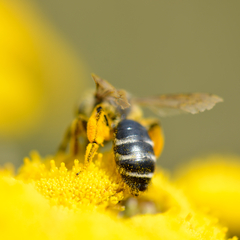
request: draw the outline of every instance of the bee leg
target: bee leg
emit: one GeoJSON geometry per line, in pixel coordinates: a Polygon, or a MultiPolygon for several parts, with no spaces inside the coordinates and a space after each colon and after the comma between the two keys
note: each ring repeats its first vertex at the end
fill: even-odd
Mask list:
{"type": "Polygon", "coordinates": [[[67,147],[71,137],[71,124],[67,129],[64,135],[63,139],[58,148],[57,153],[57,154],[59,153],[66,152],[67,147]]]}
{"type": "Polygon", "coordinates": [[[97,152],[99,145],[103,146],[103,142],[106,141],[110,140],[110,130],[109,119],[102,106],[101,105],[97,105],[94,109],[92,114],[88,121],[87,126],[87,136],[90,143],[88,145],[86,150],[85,159],[85,164],[84,168],[87,168],[91,162],[93,158],[97,152]]]}
{"type": "Polygon", "coordinates": [[[100,146],[96,143],[89,143],[86,149],[85,158],[85,163],[84,167],[87,168],[87,167],[91,162],[97,152],[97,151],[99,147],[100,146]]]}
{"type": "Polygon", "coordinates": [[[154,153],[156,157],[159,157],[162,152],[164,145],[164,136],[163,131],[161,125],[159,121],[154,119],[147,119],[145,123],[142,124],[144,125],[148,124],[148,132],[149,136],[153,142],[154,144],[154,148],[153,146],[154,153]]]}
{"type": "Polygon", "coordinates": [[[66,150],[69,142],[70,154],[70,155],[74,156],[78,154],[79,150],[79,144],[78,140],[79,136],[84,134],[86,131],[86,129],[87,121],[85,117],[81,115],[78,116],[78,117],[73,120],[72,124],[68,127],[63,139],[58,149],[58,153],[62,152],[66,152],[66,150]]]}

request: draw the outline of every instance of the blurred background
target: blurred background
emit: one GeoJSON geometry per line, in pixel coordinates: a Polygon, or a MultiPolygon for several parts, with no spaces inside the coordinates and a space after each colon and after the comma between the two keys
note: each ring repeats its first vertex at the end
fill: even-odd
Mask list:
{"type": "Polygon", "coordinates": [[[137,96],[157,95],[167,93],[210,92],[220,96],[225,100],[209,111],[196,115],[187,114],[162,119],[166,142],[164,151],[158,162],[163,167],[173,169],[179,164],[189,161],[193,157],[216,153],[240,154],[239,142],[240,138],[240,114],[239,110],[240,94],[240,2],[236,0],[228,1],[149,1],[133,0],[129,1],[93,0],[88,1],[66,0],[36,0],[26,1],[0,0],[0,47],[1,51],[0,62],[0,163],[13,162],[17,167],[22,163],[23,157],[28,156],[31,150],[37,150],[42,156],[54,154],[66,128],[73,118],[74,108],[84,92],[94,86],[90,73],[94,72],[117,87],[125,89],[137,96]]]}

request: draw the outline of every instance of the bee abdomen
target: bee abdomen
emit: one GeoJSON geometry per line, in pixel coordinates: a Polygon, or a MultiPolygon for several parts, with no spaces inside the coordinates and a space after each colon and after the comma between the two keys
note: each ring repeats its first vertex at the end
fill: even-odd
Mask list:
{"type": "Polygon", "coordinates": [[[121,175],[123,179],[130,187],[132,191],[136,194],[140,191],[144,191],[146,190],[154,172],[156,159],[153,150],[153,143],[150,138],[146,129],[140,124],[132,120],[122,120],[115,129],[114,142],[114,146],[115,158],[118,170],[121,175]]]}

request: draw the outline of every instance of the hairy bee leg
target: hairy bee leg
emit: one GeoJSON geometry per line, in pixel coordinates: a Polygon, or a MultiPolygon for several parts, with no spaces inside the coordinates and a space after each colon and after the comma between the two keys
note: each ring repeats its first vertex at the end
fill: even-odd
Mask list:
{"type": "Polygon", "coordinates": [[[66,150],[69,143],[70,153],[70,154],[74,156],[78,154],[79,150],[79,144],[78,140],[79,136],[85,133],[86,131],[86,129],[87,121],[85,117],[81,115],[78,116],[78,117],[73,120],[71,125],[68,127],[63,139],[63,140],[58,149],[58,153],[61,152],[66,152],[66,150]]]}
{"type": "Polygon", "coordinates": [[[148,131],[148,133],[151,139],[154,143],[154,145],[153,149],[156,157],[159,157],[161,154],[163,150],[164,144],[164,136],[162,128],[158,121],[156,122],[151,125],[148,131]]]}
{"type": "Polygon", "coordinates": [[[86,168],[89,165],[96,154],[99,147],[99,145],[95,143],[89,143],[86,150],[85,159],[85,164],[84,164],[86,168]]]}
{"type": "Polygon", "coordinates": [[[154,143],[154,147],[153,148],[155,156],[158,157],[161,155],[164,145],[164,136],[163,131],[161,125],[159,121],[155,119],[144,119],[146,120],[142,121],[142,124],[148,128],[148,132],[149,136],[153,142],[154,143]]]}
{"type": "Polygon", "coordinates": [[[84,169],[86,169],[89,165],[97,152],[99,145],[103,146],[103,142],[110,139],[110,131],[109,120],[106,114],[101,105],[97,105],[93,111],[93,112],[87,123],[87,136],[90,143],[88,144],[85,155],[85,160],[84,169]]]}
{"type": "Polygon", "coordinates": [[[77,173],[76,175],[79,175],[82,171],[86,170],[92,161],[94,157],[97,153],[97,151],[99,147],[99,145],[95,143],[89,143],[87,147],[85,155],[84,164],[83,170],[77,173]]]}
{"type": "Polygon", "coordinates": [[[91,116],[88,121],[87,126],[87,136],[90,143],[95,143],[103,145],[103,142],[106,140],[110,140],[110,129],[109,120],[107,115],[103,109],[103,108],[100,104],[96,106],[91,116]]]}
{"type": "Polygon", "coordinates": [[[80,146],[79,148],[79,144],[78,139],[80,135],[81,130],[80,132],[80,129],[81,119],[75,119],[74,121],[73,119],[71,130],[71,136],[69,145],[70,153],[70,154],[74,156],[78,154],[80,146]]]}
{"type": "Polygon", "coordinates": [[[64,135],[63,139],[58,148],[57,153],[58,154],[64,152],[66,152],[67,147],[71,137],[71,124],[67,129],[64,135]]]}

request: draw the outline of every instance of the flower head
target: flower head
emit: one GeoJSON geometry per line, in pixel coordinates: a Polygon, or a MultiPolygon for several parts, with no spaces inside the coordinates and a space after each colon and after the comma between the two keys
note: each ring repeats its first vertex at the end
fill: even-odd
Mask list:
{"type": "Polygon", "coordinates": [[[239,205],[240,199],[240,170],[239,157],[233,156],[226,156],[214,155],[204,159],[197,159],[190,164],[178,171],[177,183],[178,185],[190,199],[197,208],[201,208],[204,212],[209,212],[213,215],[219,218],[220,221],[228,227],[231,233],[240,235],[239,223],[240,221],[240,209],[239,205]]]}
{"type": "Polygon", "coordinates": [[[2,229],[0,235],[5,238],[11,239],[21,236],[21,238],[30,236],[36,239],[46,238],[51,239],[77,239],[81,238],[96,239],[127,239],[131,238],[148,239],[225,239],[227,229],[219,225],[217,219],[199,211],[193,208],[181,191],[175,188],[163,171],[158,170],[148,190],[137,198],[129,197],[129,193],[116,171],[112,151],[101,154],[97,154],[94,160],[88,168],[84,170],[81,158],[73,160],[72,167],[66,167],[61,159],[72,161],[69,156],[63,155],[43,159],[36,153],[32,153],[31,159],[26,158],[23,165],[20,169],[18,175],[14,176],[8,170],[2,170],[0,176],[1,203],[0,208],[2,229]],[[16,230],[11,231],[12,227],[16,230]],[[80,171],[79,175],[75,174],[80,171]]]}
{"type": "Polygon", "coordinates": [[[96,208],[105,208],[116,205],[120,201],[123,199],[123,184],[118,175],[116,175],[111,166],[112,162],[111,154],[105,155],[106,161],[102,161],[102,154],[98,154],[97,158],[94,164],[92,163],[86,170],[82,171],[84,165],[76,159],[74,160],[74,164],[71,169],[67,169],[64,162],[61,162],[59,167],[55,166],[58,161],[58,157],[54,158],[57,160],[45,160],[45,165],[41,160],[40,156],[36,153],[32,153],[32,162],[30,159],[26,158],[17,178],[22,179],[27,183],[33,183],[36,189],[47,199],[49,199],[50,204],[53,205],[62,206],[77,210],[81,209],[85,209],[89,207],[96,208]],[[107,161],[109,165],[107,168],[106,163],[107,161]]]}

